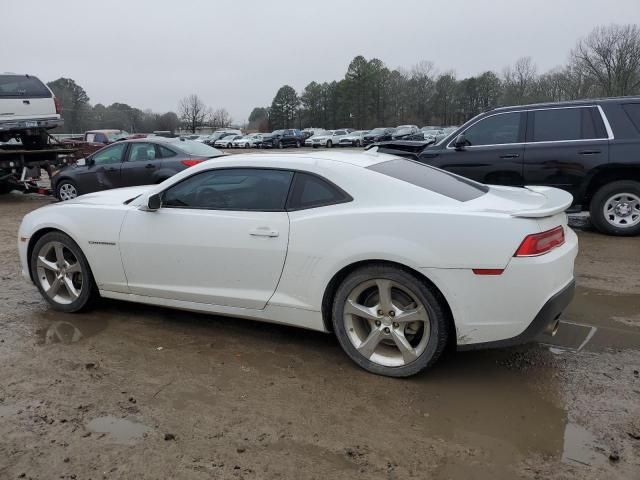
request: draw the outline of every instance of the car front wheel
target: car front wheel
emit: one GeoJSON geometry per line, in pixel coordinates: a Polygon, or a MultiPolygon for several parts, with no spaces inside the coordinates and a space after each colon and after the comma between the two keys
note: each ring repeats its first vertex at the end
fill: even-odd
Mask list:
{"type": "Polygon", "coordinates": [[[332,148],[333,144],[331,140],[328,140],[326,143],[326,147],[328,148],[332,148]]]}
{"type": "Polygon", "coordinates": [[[449,333],[446,315],[439,299],[426,283],[402,268],[380,264],[363,267],[349,274],[339,287],[334,299],[332,314],[333,327],[339,342],[346,353],[359,366],[373,373],[395,377],[404,377],[416,374],[429,367],[439,358],[447,343],[449,333]]]}
{"type": "Polygon", "coordinates": [[[87,307],[96,296],[94,280],[87,261],[79,246],[68,236],[60,232],[50,232],[41,237],[36,243],[31,253],[30,264],[32,276],[40,292],[45,299],[54,309],[65,312],[75,312],[87,307]]]}
{"type": "Polygon", "coordinates": [[[65,179],[59,182],[56,189],[56,196],[59,200],[64,201],[71,200],[75,198],[79,195],[78,188],[76,184],[70,180],[65,179]]]}
{"type": "Polygon", "coordinates": [[[592,198],[590,206],[591,220],[598,230],[606,234],[621,236],[632,236],[640,234],[640,182],[629,180],[622,180],[609,183],[600,188],[592,198]]]}

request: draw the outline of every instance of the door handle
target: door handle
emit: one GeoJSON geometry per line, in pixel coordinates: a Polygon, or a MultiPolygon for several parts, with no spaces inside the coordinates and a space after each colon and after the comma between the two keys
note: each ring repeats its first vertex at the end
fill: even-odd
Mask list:
{"type": "Polygon", "coordinates": [[[154,168],[155,168],[155,165],[150,163],[146,165],[145,168],[149,169],[154,168]]]}
{"type": "Polygon", "coordinates": [[[249,234],[252,236],[277,237],[279,236],[278,230],[273,230],[267,227],[260,227],[262,228],[257,228],[250,231],[249,234]]]}
{"type": "Polygon", "coordinates": [[[520,155],[518,154],[504,154],[506,155],[502,155],[498,158],[505,159],[510,159],[519,158],[520,155]]]}
{"type": "Polygon", "coordinates": [[[599,154],[602,152],[599,150],[581,150],[583,151],[579,151],[578,154],[583,155],[588,155],[599,154]]]}

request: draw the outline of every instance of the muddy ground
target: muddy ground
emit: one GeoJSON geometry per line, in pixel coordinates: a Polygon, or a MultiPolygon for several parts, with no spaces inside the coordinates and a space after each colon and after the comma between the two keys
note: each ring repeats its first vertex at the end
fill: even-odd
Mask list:
{"type": "Polygon", "coordinates": [[[0,479],[135,479],[142,478],[227,479],[506,479],[521,478],[640,479],[640,238],[610,238],[591,231],[579,231],[581,251],[576,264],[578,291],[552,344],[500,350],[449,354],[431,370],[415,378],[401,380],[379,377],[358,369],[342,352],[332,336],[284,327],[104,300],[91,312],[67,316],[50,310],[34,288],[20,278],[15,236],[21,217],[49,200],[13,194],[0,196],[0,479]]]}

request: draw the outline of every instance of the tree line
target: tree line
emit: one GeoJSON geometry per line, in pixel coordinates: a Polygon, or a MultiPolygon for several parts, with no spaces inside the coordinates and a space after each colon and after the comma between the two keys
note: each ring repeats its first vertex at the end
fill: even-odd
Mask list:
{"type": "Polygon", "coordinates": [[[289,85],[282,86],[276,93],[270,106],[254,108],[249,118],[249,128],[262,129],[319,127],[326,128],[352,127],[358,129],[405,124],[430,125],[458,125],[482,112],[499,106],[611,96],[640,95],[640,29],[637,24],[598,26],[590,34],[579,40],[570,52],[567,64],[539,74],[531,57],[521,58],[501,72],[486,71],[475,76],[459,79],[452,70],[438,73],[432,62],[423,61],[408,69],[390,69],[379,59],[366,59],[362,56],[355,57],[350,63],[343,79],[324,83],[312,81],[299,93],[289,85]]]}
{"type": "Polygon", "coordinates": [[[230,115],[223,107],[215,110],[208,106],[195,94],[190,95],[180,100],[178,107],[178,113],[171,111],[164,113],[157,113],[147,109],[143,110],[124,103],[116,103],[106,106],[100,103],[91,106],[89,97],[84,89],[71,78],[60,78],[47,84],[63,106],[61,114],[64,120],[64,126],[54,132],[59,133],[82,133],[88,130],[99,129],[120,129],[133,133],[142,132],[147,133],[160,130],[174,132],[180,129],[195,132],[202,127],[208,127],[215,128],[228,126],[232,121],[230,115]]]}

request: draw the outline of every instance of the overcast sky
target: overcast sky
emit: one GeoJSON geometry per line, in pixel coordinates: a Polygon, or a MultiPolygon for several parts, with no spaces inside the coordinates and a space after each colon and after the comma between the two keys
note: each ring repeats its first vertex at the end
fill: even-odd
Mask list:
{"type": "Polygon", "coordinates": [[[522,56],[532,56],[540,72],[564,63],[576,40],[597,25],[613,23],[640,23],[640,0],[383,0],[299,0],[295,1],[265,0],[224,1],[188,0],[111,0],[107,2],[32,0],[0,0],[0,71],[35,74],[45,82],[68,76],[85,88],[93,104],[120,102],[161,112],[177,109],[179,98],[194,92],[213,108],[226,107],[236,122],[245,121],[253,107],[269,105],[278,87],[288,83],[299,91],[310,81],[330,81],[342,78],[351,59],[359,53],[368,59],[376,56],[392,68],[400,66],[408,68],[422,60],[432,60],[439,71],[454,70],[460,78],[490,69],[498,71],[522,56]]]}

